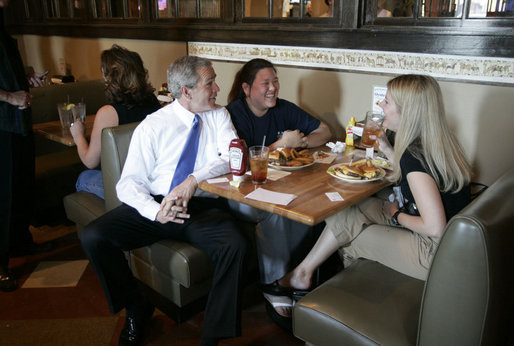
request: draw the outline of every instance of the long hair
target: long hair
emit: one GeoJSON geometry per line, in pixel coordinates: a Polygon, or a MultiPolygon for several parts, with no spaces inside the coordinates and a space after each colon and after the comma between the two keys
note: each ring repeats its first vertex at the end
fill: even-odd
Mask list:
{"type": "Polygon", "coordinates": [[[102,52],[101,57],[101,66],[106,82],[106,88],[105,90],[107,98],[112,102],[121,103],[131,107],[142,104],[154,97],[154,89],[148,81],[148,73],[139,54],[122,47],[115,44],[111,48],[102,52]]]}
{"type": "Polygon", "coordinates": [[[168,88],[172,95],[178,100],[182,94],[181,87],[186,86],[190,88],[194,88],[199,80],[198,69],[202,67],[211,67],[212,63],[207,59],[195,56],[183,56],[174,61],[170,66],[167,72],[168,88]]]}
{"type": "Polygon", "coordinates": [[[470,167],[456,138],[450,130],[446,119],[440,86],[434,78],[423,75],[402,75],[389,81],[387,85],[391,97],[397,106],[400,114],[400,125],[395,137],[394,148],[395,152],[394,173],[392,180],[398,181],[401,176],[399,161],[404,152],[408,150],[418,159],[424,158],[428,166],[426,168],[435,180],[440,190],[446,192],[457,192],[465,185],[469,183],[471,178],[470,167]]]}
{"type": "Polygon", "coordinates": [[[277,74],[277,72],[274,66],[270,61],[263,59],[257,58],[249,61],[238,71],[236,75],[230,92],[228,98],[228,102],[229,104],[238,99],[246,96],[242,87],[243,83],[247,83],[251,86],[256,77],[256,75],[261,69],[268,68],[272,68],[277,74]]]}

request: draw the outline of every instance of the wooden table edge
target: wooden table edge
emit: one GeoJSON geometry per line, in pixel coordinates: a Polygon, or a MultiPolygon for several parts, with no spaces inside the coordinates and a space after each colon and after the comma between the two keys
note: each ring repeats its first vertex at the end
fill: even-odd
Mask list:
{"type": "MultiPolygon", "coordinates": [[[[323,221],[328,217],[335,214],[339,211],[329,211],[314,217],[307,217],[289,210],[276,209],[277,206],[282,207],[279,205],[246,198],[243,194],[236,190],[238,188],[230,187],[230,191],[237,192],[239,194],[229,194],[227,189],[225,193],[219,193],[219,190],[213,185],[217,184],[211,184],[206,181],[201,181],[198,186],[202,190],[214,194],[221,197],[241,203],[272,213],[312,226],[313,226],[323,221]]],[[[360,201],[366,199],[387,186],[391,185],[391,183],[385,179],[379,181],[371,182],[370,183],[375,184],[376,188],[369,191],[363,195],[364,197],[358,200],[360,201]]],[[[225,176],[230,180],[231,176],[230,174],[225,176]]],[[[230,183],[222,183],[227,185],[230,183]]],[[[356,202],[351,204],[354,204],[359,202],[356,202]]]]}

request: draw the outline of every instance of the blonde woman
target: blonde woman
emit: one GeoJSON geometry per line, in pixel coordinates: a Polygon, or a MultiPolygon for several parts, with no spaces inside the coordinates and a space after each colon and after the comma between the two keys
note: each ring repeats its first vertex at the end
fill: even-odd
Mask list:
{"type": "Polygon", "coordinates": [[[394,149],[382,134],[378,139],[381,149],[393,163],[394,171],[391,179],[399,185],[401,208],[397,201],[391,202],[372,197],[342,211],[326,220],[327,225],[316,244],[304,260],[287,276],[291,287],[304,290],[310,288],[313,271],[338,248],[345,259],[350,261],[361,257],[377,261],[402,273],[422,280],[426,279],[433,256],[448,220],[468,204],[470,197],[470,168],[456,139],[447,124],[439,85],[432,77],[420,75],[403,75],[389,81],[386,97],[380,104],[385,114],[384,126],[395,133],[394,149]]]}

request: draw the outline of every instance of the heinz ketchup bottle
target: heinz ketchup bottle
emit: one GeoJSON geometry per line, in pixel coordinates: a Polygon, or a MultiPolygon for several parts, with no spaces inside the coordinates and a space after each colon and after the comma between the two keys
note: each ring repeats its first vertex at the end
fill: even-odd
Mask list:
{"type": "Polygon", "coordinates": [[[233,181],[243,181],[246,172],[248,159],[248,151],[247,146],[244,139],[234,139],[230,142],[229,149],[229,163],[231,172],[233,176],[233,181]]]}

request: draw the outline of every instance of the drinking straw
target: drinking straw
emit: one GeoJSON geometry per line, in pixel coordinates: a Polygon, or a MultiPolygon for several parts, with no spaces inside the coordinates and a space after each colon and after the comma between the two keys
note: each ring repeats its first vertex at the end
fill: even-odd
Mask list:
{"type": "MultiPolygon", "coordinates": [[[[266,146],[265,145],[265,142],[266,136],[265,134],[263,138],[262,147],[266,146]]],[[[261,150],[260,155],[260,157],[264,157],[264,150],[261,150]]]]}

